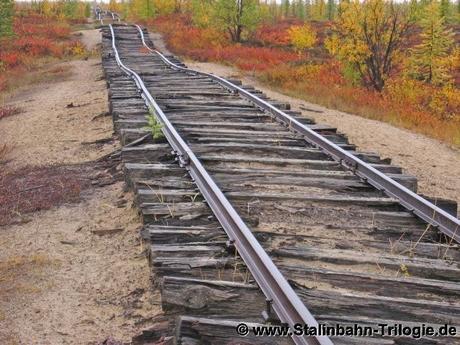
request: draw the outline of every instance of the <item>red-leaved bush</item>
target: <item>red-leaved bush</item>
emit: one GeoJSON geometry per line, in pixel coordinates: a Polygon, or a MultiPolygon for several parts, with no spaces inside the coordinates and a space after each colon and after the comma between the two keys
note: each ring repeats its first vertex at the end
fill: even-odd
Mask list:
{"type": "Polygon", "coordinates": [[[84,52],[84,48],[80,42],[70,38],[70,28],[68,24],[59,21],[55,19],[32,13],[17,15],[14,19],[14,37],[3,39],[0,43],[0,71],[2,75],[0,78],[0,92],[7,88],[8,77],[14,71],[14,77],[17,78],[22,70],[28,70],[37,63],[37,58],[50,57],[60,58],[66,55],[70,56],[74,55],[78,55],[84,52]]]}
{"type": "Polygon", "coordinates": [[[289,36],[288,31],[291,26],[303,25],[303,22],[297,19],[289,19],[285,19],[281,20],[274,25],[273,23],[264,23],[254,32],[253,39],[257,42],[265,46],[286,46],[290,44],[289,36]]]}
{"type": "Polygon", "coordinates": [[[244,70],[259,71],[264,71],[278,65],[300,61],[302,57],[293,51],[266,47],[259,47],[242,44],[232,44],[226,36],[212,28],[206,28],[206,29],[194,27],[189,19],[185,16],[170,15],[157,17],[151,24],[157,30],[164,34],[169,48],[178,54],[186,56],[199,61],[211,61],[229,63],[234,65],[244,70]]]}

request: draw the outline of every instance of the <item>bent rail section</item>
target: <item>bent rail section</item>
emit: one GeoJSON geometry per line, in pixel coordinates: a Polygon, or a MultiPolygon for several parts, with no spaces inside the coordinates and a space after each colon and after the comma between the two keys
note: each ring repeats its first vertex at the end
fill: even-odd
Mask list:
{"type": "MultiPolygon", "coordinates": [[[[193,152],[181,137],[154,99],[146,87],[140,76],[121,61],[117,48],[115,35],[112,24],[109,26],[112,37],[112,46],[118,66],[134,80],[147,105],[163,125],[162,131],[178,158],[180,165],[187,170],[230,239],[230,244],[235,246],[257,283],[280,320],[282,322],[292,326],[299,323],[318,327],[318,322],[303,303],[238,214],[211,177],[193,152]]],[[[317,345],[333,345],[332,341],[326,336],[304,337],[293,335],[292,339],[296,344],[317,345]]],[[[142,35],[142,40],[145,45],[142,30],[138,27],[142,35]]]]}
{"type": "Polygon", "coordinates": [[[291,130],[301,135],[308,142],[312,145],[322,150],[335,161],[377,189],[398,200],[401,205],[449,237],[460,243],[460,220],[407,188],[365,162],[314,131],[284,112],[262,99],[225,79],[208,73],[202,72],[176,65],[167,58],[160,52],[151,48],[146,44],[144,34],[142,29],[139,25],[135,25],[139,32],[143,45],[152,53],[156,54],[171,68],[189,73],[206,76],[217,82],[232,92],[237,93],[268,113],[291,130]]]}

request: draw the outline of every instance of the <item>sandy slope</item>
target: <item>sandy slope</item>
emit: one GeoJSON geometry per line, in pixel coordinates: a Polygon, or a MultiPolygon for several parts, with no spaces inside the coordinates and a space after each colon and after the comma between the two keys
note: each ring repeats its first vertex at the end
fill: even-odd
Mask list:
{"type": "MultiPolygon", "coordinates": [[[[149,326],[150,318],[159,311],[157,296],[151,292],[150,271],[139,236],[140,221],[132,206],[132,196],[124,192],[122,182],[114,185],[85,191],[82,202],[28,215],[29,222],[19,225],[0,227],[0,344],[50,345],[73,344],[91,344],[111,336],[127,341],[145,327],[149,326]],[[119,233],[101,236],[94,234],[93,230],[123,228],[119,233]]],[[[22,107],[23,113],[0,120],[0,141],[15,145],[7,169],[14,169],[29,165],[43,165],[67,163],[80,163],[100,157],[116,149],[117,143],[106,144],[101,147],[82,143],[111,137],[113,131],[110,117],[97,115],[107,112],[107,94],[99,57],[85,61],[73,61],[55,66],[69,71],[58,82],[46,82],[19,90],[10,103],[22,107]]],[[[97,30],[83,31],[83,39],[93,49],[95,42],[100,42],[100,34],[97,30]]]]}

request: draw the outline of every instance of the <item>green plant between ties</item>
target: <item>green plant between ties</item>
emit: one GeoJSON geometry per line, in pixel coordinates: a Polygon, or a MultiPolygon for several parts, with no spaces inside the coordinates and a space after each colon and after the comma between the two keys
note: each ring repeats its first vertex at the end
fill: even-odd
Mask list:
{"type": "Polygon", "coordinates": [[[164,138],[164,135],[162,131],[163,126],[158,120],[152,108],[150,108],[149,111],[149,115],[145,116],[148,121],[148,126],[145,127],[145,129],[148,129],[152,134],[153,139],[155,140],[159,140],[164,138]]]}

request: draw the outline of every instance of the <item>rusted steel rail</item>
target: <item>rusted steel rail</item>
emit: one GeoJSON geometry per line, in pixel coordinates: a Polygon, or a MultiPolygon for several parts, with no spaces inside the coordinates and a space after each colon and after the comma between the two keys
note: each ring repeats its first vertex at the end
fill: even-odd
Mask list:
{"type": "Polygon", "coordinates": [[[407,188],[352,154],[306,126],[291,116],[262,99],[227,80],[209,73],[201,72],[174,64],[160,52],[151,48],[146,44],[143,31],[139,25],[136,25],[140,35],[143,45],[151,52],[158,55],[165,63],[173,69],[208,77],[214,80],[231,91],[240,95],[253,103],[257,106],[273,116],[278,121],[294,132],[303,136],[308,143],[320,149],[345,168],[351,171],[363,180],[389,196],[397,199],[402,206],[436,228],[449,237],[460,243],[460,220],[407,188]]]}
{"type": "MultiPolygon", "coordinates": [[[[118,66],[134,80],[147,105],[156,116],[163,126],[162,130],[169,143],[177,156],[181,165],[186,168],[218,220],[229,237],[229,245],[235,246],[244,261],[275,312],[281,321],[293,327],[296,324],[304,324],[317,327],[318,323],[310,312],[294,291],[241,218],[208,173],[199,160],[182,138],[153,98],[139,75],[131,69],[124,65],[120,58],[117,48],[115,35],[112,24],[110,30],[112,37],[112,47],[118,66]]],[[[320,345],[331,345],[332,341],[327,337],[323,336],[307,337],[293,335],[292,339],[297,344],[320,345]]]]}

